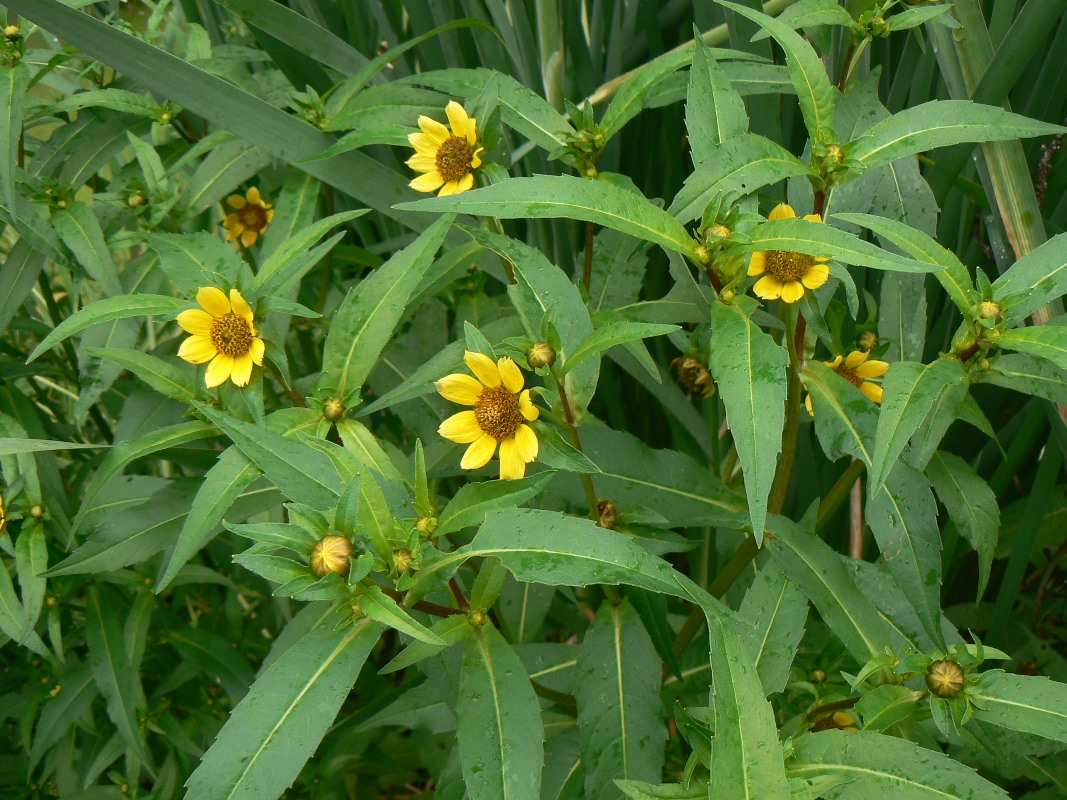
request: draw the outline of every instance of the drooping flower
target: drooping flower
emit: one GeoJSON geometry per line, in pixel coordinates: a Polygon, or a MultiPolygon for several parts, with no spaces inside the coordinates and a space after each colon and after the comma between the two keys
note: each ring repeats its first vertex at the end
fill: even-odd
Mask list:
{"type": "Polygon", "coordinates": [[[253,364],[262,366],[265,348],[263,340],[258,337],[251,308],[236,288],[230,289],[229,298],[219,287],[201,287],[197,294],[197,300],[202,309],[189,309],[180,313],[177,318],[178,326],[192,335],[182,343],[178,356],[190,363],[199,364],[210,361],[206,374],[206,384],[209,389],[219,385],[230,379],[238,388],[247,385],[250,379],[253,364]]]}
{"type": "Polygon", "coordinates": [[[537,419],[539,414],[530,397],[530,390],[523,390],[524,380],[521,370],[511,358],[503,357],[495,362],[484,354],[466,351],[463,360],[477,378],[461,373],[449,374],[435,383],[440,395],[450,401],[474,407],[449,417],[439,426],[439,434],[451,441],[469,445],[461,461],[461,469],[471,470],[483,467],[493,456],[499,443],[500,449],[500,477],[505,480],[524,477],[526,464],[535,460],[539,447],[535,431],[523,422],[537,419]]]}
{"type": "MultiPolygon", "coordinates": [[[[868,360],[870,352],[857,350],[851,352],[845,357],[838,355],[833,361],[822,362],[828,367],[857,387],[865,395],[875,403],[881,403],[883,395],[883,390],[881,386],[866,379],[880,377],[886,373],[889,368],[889,363],[878,360],[868,360]]],[[[810,393],[804,402],[809,414],[814,414],[810,393]]]]}
{"type": "Polygon", "coordinates": [[[408,139],[416,153],[405,164],[423,174],[411,181],[409,185],[417,191],[431,193],[438,190],[438,196],[452,195],[472,188],[474,181],[472,170],[478,168],[482,162],[478,155],[484,148],[476,148],[476,119],[469,117],[463,106],[455,101],[450,101],[445,110],[451,129],[427,116],[420,116],[418,122],[421,132],[409,134],[408,139]]]}
{"type": "Polygon", "coordinates": [[[251,247],[256,241],[258,237],[264,234],[274,215],[272,205],[264,202],[257,187],[251,187],[244,196],[236,193],[227,198],[226,202],[234,211],[226,216],[222,223],[227,231],[226,240],[230,241],[239,237],[242,244],[246,247],[251,247]]]}
{"type": "MultiPolygon", "coordinates": [[[[753,288],[756,295],[767,300],[781,299],[785,302],[792,303],[801,299],[805,289],[816,289],[823,285],[829,277],[828,258],[809,255],[792,251],[771,250],[752,252],[747,275],[752,276],[763,275],[753,288]]],[[[768,216],[770,221],[796,217],[796,213],[790,205],[783,203],[775,207],[768,216]]],[[[804,215],[806,221],[823,222],[819,214],[804,215]]]]}

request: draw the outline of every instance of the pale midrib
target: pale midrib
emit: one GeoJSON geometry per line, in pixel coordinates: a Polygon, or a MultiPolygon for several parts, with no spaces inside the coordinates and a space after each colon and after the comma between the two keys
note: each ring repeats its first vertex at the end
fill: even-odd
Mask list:
{"type": "Polygon", "coordinates": [[[897,783],[916,787],[952,800],[961,800],[965,796],[958,794],[951,794],[918,781],[878,770],[847,764],[836,763],[832,764],[821,763],[809,767],[799,766],[789,769],[790,774],[799,776],[810,775],[817,776],[828,773],[841,772],[847,773],[852,772],[865,774],[888,780],[897,783]]]}
{"type": "Polygon", "coordinates": [[[482,652],[485,665],[493,698],[495,714],[494,719],[497,727],[500,771],[500,781],[506,797],[508,785],[506,778],[506,767],[507,761],[504,749],[504,737],[502,715],[496,679],[491,657],[487,643],[483,635],[478,635],[479,648],[482,652]]]}
{"type": "Polygon", "coordinates": [[[624,682],[621,641],[621,629],[620,606],[612,606],[614,628],[613,632],[616,663],[616,673],[618,684],[618,690],[620,725],[622,749],[623,778],[628,777],[630,773],[629,765],[624,682]]]}

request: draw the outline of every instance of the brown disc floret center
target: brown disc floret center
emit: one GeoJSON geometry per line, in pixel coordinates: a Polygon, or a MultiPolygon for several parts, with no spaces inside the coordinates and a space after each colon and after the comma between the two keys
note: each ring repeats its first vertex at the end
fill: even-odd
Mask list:
{"type": "Polygon", "coordinates": [[[264,229],[267,224],[266,211],[262,206],[252,203],[248,203],[238,211],[238,218],[243,225],[247,228],[258,231],[264,229]]]}
{"type": "Polygon", "coordinates": [[[841,364],[834,368],[836,373],[844,378],[858,388],[861,387],[865,379],[859,376],[856,371],[846,366],[843,361],[841,364]]]}
{"type": "Polygon", "coordinates": [[[486,387],[481,393],[474,407],[474,411],[477,422],[482,431],[498,441],[502,441],[512,436],[523,421],[518,405],[518,397],[501,385],[493,387],[486,387]]]}
{"type": "Polygon", "coordinates": [[[440,145],[436,153],[435,166],[442,179],[446,181],[458,180],[464,176],[470,171],[472,158],[472,149],[464,137],[452,136],[440,145]]]}
{"type": "Polygon", "coordinates": [[[235,358],[245,355],[250,349],[253,334],[247,321],[243,318],[238,316],[231,311],[224,315],[215,318],[211,324],[210,339],[212,344],[218,352],[235,358]]]}
{"type": "Polygon", "coordinates": [[[811,269],[816,261],[812,256],[798,252],[773,250],[767,252],[765,258],[765,267],[767,272],[775,278],[782,282],[797,281],[802,279],[811,269]]]}

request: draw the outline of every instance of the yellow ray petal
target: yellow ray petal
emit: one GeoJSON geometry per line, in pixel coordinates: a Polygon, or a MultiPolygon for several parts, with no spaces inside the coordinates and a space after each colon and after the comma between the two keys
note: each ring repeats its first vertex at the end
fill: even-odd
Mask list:
{"type": "Polygon", "coordinates": [[[525,475],[525,462],[520,455],[518,446],[514,437],[501,441],[500,446],[500,476],[501,480],[520,479],[525,475]]]}
{"type": "Polygon", "coordinates": [[[526,464],[535,460],[537,456],[539,448],[538,440],[534,431],[530,426],[524,425],[520,425],[516,430],[514,436],[519,455],[526,464]]]}
{"type": "Polygon", "coordinates": [[[792,303],[801,299],[804,293],[804,286],[798,281],[788,281],[783,284],[781,292],[781,299],[787,303],[792,303]]]}
{"type": "Polygon", "coordinates": [[[814,263],[801,280],[804,286],[810,289],[816,289],[825,284],[829,276],[829,269],[825,263],[814,263]]]}
{"type": "Polygon", "coordinates": [[[525,419],[529,421],[536,420],[539,416],[539,410],[532,402],[530,394],[530,390],[524,390],[519,396],[518,406],[520,412],[525,419]]]}
{"type": "Polygon", "coordinates": [[[756,295],[763,299],[771,300],[778,299],[781,295],[783,286],[782,282],[770,275],[765,275],[754,285],[753,290],[756,295]]]}
{"type": "Polygon", "coordinates": [[[483,432],[477,423],[477,419],[474,411],[462,411],[448,418],[439,426],[438,433],[444,438],[457,443],[471,444],[482,436],[483,432]]]}
{"type": "Polygon", "coordinates": [[[455,193],[458,193],[466,191],[472,188],[474,183],[474,177],[472,173],[469,172],[458,180],[458,186],[455,193]]]}
{"type": "Polygon", "coordinates": [[[231,311],[230,303],[225,293],[216,287],[212,286],[200,287],[197,296],[197,301],[207,312],[214,317],[223,316],[231,311]]]}
{"type": "Polygon", "coordinates": [[[520,369],[510,357],[502,357],[497,362],[499,373],[503,381],[505,387],[512,393],[517,394],[523,389],[524,381],[522,373],[520,369]]]}
{"type": "Polygon", "coordinates": [[[470,119],[466,111],[462,105],[453,100],[446,105],[445,112],[452,129],[452,134],[457,137],[466,137],[469,126],[470,119]]]}
{"type": "Polygon", "coordinates": [[[810,416],[814,416],[814,413],[812,403],[812,399],[810,394],[808,394],[805,399],[805,407],[810,416]]]}
{"type": "Polygon", "coordinates": [[[255,364],[262,366],[265,353],[265,344],[263,340],[259,338],[253,338],[250,344],[249,354],[255,364]]]}
{"type": "Polygon", "coordinates": [[[256,241],[258,237],[258,232],[252,229],[248,229],[241,235],[241,242],[246,248],[252,246],[256,241]]]}
{"type": "Polygon", "coordinates": [[[764,273],[766,268],[766,253],[762,251],[758,251],[751,254],[747,275],[752,276],[758,275],[764,273]]]}
{"type": "Polygon", "coordinates": [[[808,214],[803,216],[804,220],[813,222],[822,223],[823,221],[819,214],[808,214]]]}
{"type": "Polygon", "coordinates": [[[472,153],[471,164],[471,168],[477,168],[482,165],[482,161],[479,155],[485,148],[479,148],[472,153]]]}
{"type": "Polygon", "coordinates": [[[262,205],[263,203],[258,187],[251,187],[246,194],[246,199],[251,203],[258,205],[262,205]]]}
{"type": "Polygon", "coordinates": [[[856,375],[862,378],[870,378],[879,377],[885,374],[889,368],[889,363],[878,360],[868,360],[855,369],[856,375]]]}
{"type": "Polygon", "coordinates": [[[234,360],[231,356],[219,352],[211,362],[207,368],[206,377],[206,387],[212,388],[224,383],[230,376],[233,370],[234,360]]]}
{"type": "Polygon", "coordinates": [[[253,361],[250,355],[246,354],[235,358],[230,378],[235,385],[239,387],[244,387],[249,383],[252,371],[253,361]]]}
{"type": "Polygon", "coordinates": [[[435,191],[445,182],[435,169],[422,175],[410,181],[409,186],[417,191],[430,193],[435,191]]]}
{"type": "Polygon", "coordinates": [[[490,357],[483,354],[471,351],[465,351],[463,360],[484,386],[491,387],[499,386],[501,382],[501,373],[497,366],[490,357]]]}
{"type": "Polygon", "coordinates": [[[240,222],[236,222],[227,230],[226,241],[231,241],[241,235],[245,231],[244,227],[240,222]]]}
{"type": "Polygon", "coordinates": [[[483,388],[481,384],[473,377],[460,373],[456,373],[445,376],[436,382],[435,386],[439,394],[447,400],[465,405],[474,405],[478,400],[483,388]]]}
{"type": "Polygon", "coordinates": [[[420,116],[418,120],[418,125],[424,134],[438,146],[451,137],[447,127],[441,123],[426,116],[420,116]]]}
{"type": "Polygon", "coordinates": [[[243,195],[235,194],[228,197],[226,202],[230,207],[238,210],[243,208],[248,203],[243,195]]]}
{"type": "Polygon", "coordinates": [[[867,360],[868,352],[856,350],[849,353],[845,359],[845,366],[849,369],[854,369],[867,360]]]}
{"type": "Polygon", "coordinates": [[[253,313],[248,303],[238,289],[232,287],[229,297],[233,313],[251,323],[253,322],[253,313]]]}
{"type": "Polygon", "coordinates": [[[200,309],[189,309],[182,312],[177,316],[176,321],[182,329],[191,334],[203,336],[210,336],[212,323],[214,318],[204,310],[200,309]]]}
{"type": "Polygon", "coordinates": [[[436,170],[436,161],[434,157],[416,153],[405,162],[406,165],[415,170],[424,173],[436,170]]]}
{"type": "Polygon", "coordinates": [[[866,381],[859,386],[862,392],[875,403],[881,403],[883,396],[883,388],[880,386],[871,382],[866,381]]]}
{"type": "Polygon", "coordinates": [[[459,185],[459,180],[451,180],[446,182],[445,182],[438,193],[438,196],[449,196],[457,193],[459,185]]]}
{"type": "Polygon", "coordinates": [[[218,352],[207,336],[193,335],[184,340],[178,352],[178,356],[189,363],[198,364],[204,363],[212,359],[218,352]]]}
{"type": "Polygon", "coordinates": [[[781,203],[772,210],[768,216],[768,220],[772,221],[781,219],[792,218],[796,216],[794,209],[788,203],[781,203]]]}
{"type": "Polygon", "coordinates": [[[421,132],[416,132],[408,135],[409,144],[415,149],[417,155],[435,158],[440,142],[432,138],[421,132]]]}
{"type": "Polygon", "coordinates": [[[487,434],[482,434],[479,439],[470,444],[465,452],[460,465],[461,469],[470,470],[477,469],[485,465],[492,457],[496,449],[497,441],[491,436],[487,434]]]}

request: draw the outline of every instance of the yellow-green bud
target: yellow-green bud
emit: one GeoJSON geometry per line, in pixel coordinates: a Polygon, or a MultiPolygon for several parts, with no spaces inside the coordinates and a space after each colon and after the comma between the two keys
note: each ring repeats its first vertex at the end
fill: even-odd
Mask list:
{"type": "Polygon", "coordinates": [[[597,169],[594,165],[589,165],[583,170],[583,174],[588,178],[596,178],[599,174],[597,169]]]}
{"type": "Polygon", "coordinates": [[[127,203],[129,207],[134,208],[140,206],[145,202],[145,198],[139,193],[135,193],[128,198],[127,203]]]}
{"type": "Polygon", "coordinates": [[[879,337],[874,331],[868,330],[863,330],[857,338],[857,345],[859,350],[867,352],[877,347],[879,341],[879,337]]]}
{"type": "Polygon", "coordinates": [[[844,159],[844,154],[842,148],[836,144],[830,144],[827,148],[827,154],[830,160],[834,161],[836,163],[841,163],[844,159]]]}
{"type": "Polygon", "coordinates": [[[553,347],[546,342],[535,342],[527,351],[526,355],[528,364],[531,369],[536,369],[545,366],[550,366],[554,363],[557,354],[553,347]]]}
{"type": "Polygon", "coordinates": [[[393,551],[393,561],[398,575],[404,574],[410,567],[412,559],[412,554],[407,548],[400,548],[393,551]]]}
{"type": "Polygon", "coordinates": [[[964,671],[957,662],[946,660],[939,660],[931,663],[926,674],[926,683],[931,692],[941,698],[950,698],[958,694],[964,686],[965,682],[964,671]]]}
{"type": "Polygon", "coordinates": [[[702,265],[707,265],[711,260],[711,253],[705,245],[699,244],[694,249],[693,254],[698,263],[702,265]]]}
{"type": "Polygon", "coordinates": [[[822,683],[827,679],[827,675],[826,671],[820,668],[817,668],[812,671],[812,682],[817,683],[822,683]]]}
{"type": "Polygon", "coordinates": [[[988,358],[981,358],[978,364],[979,368],[983,371],[988,371],[991,367],[991,363],[988,358]]]}
{"type": "Polygon", "coordinates": [[[996,319],[1001,313],[1001,306],[998,302],[991,300],[983,300],[979,306],[979,311],[982,318],[989,319],[996,319]]]}
{"type": "Polygon", "coordinates": [[[337,535],[327,535],[322,538],[314,545],[310,558],[310,563],[313,573],[320,578],[332,572],[347,576],[350,566],[350,560],[353,553],[353,547],[351,541],[345,537],[337,535]]]}
{"type": "Polygon", "coordinates": [[[159,121],[162,123],[168,123],[172,120],[172,115],[168,112],[162,112],[159,117],[159,121]]]}
{"type": "Polygon", "coordinates": [[[472,609],[467,613],[467,617],[470,624],[475,627],[480,627],[486,620],[486,615],[482,610],[472,609]]]}
{"type": "Polygon", "coordinates": [[[421,534],[426,535],[432,534],[437,529],[439,522],[436,517],[420,517],[416,523],[416,528],[421,534]]]}
{"type": "Polygon", "coordinates": [[[720,239],[724,239],[729,238],[732,232],[730,228],[720,223],[714,223],[709,229],[710,234],[720,239]]]}
{"type": "Polygon", "coordinates": [[[44,515],[44,510],[42,506],[38,504],[34,504],[31,508],[29,512],[30,516],[34,519],[41,519],[44,515]]]}
{"type": "Polygon", "coordinates": [[[343,405],[342,401],[337,397],[326,399],[322,411],[324,419],[332,423],[336,422],[344,416],[346,410],[343,405]]]}
{"type": "Polygon", "coordinates": [[[719,295],[719,299],[725,303],[731,303],[736,296],[736,291],[732,289],[724,289],[719,295]]]}
{"type": "Polygon", "coordinates": [[[10,40],[17,39],[20,35],[20,27],[16,24],[10,24],[4,27],[3,32],[4,37],[10,40]]]}

